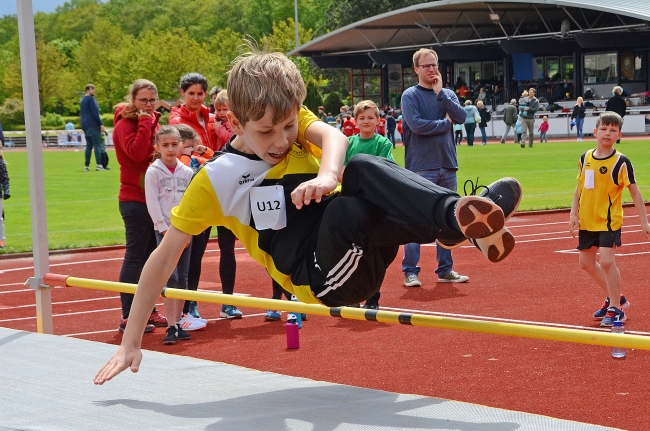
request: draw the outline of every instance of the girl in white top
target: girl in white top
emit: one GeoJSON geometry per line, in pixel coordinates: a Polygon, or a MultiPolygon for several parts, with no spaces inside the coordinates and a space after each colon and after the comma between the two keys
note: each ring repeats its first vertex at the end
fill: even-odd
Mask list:
{"type": "MultiPolygon", "coordinates": [[[[157,133],[155,139],[155,160],[148,168],[145,175],[145,194],[148,211],[153,221],[158,245],[161,242],[170,225],[170,215],[172,208],[178,205],[184,193],[192,178],[193,171],[178,159],[182,151],[182,145],[180,135],[177,129],[172,126],[163,126],[157,133]]],[[[183,300],[163,298],[169,326],[163,344],[175,344],[178,339],[184,340],[192,338],[185,330],[190,329],[180,324],[183,300]]],[[[175,269],[167,283],[167,287],[183,289],[187,289],[187,277],[189,264],[190,248],[186,246],[175,269]]]]}

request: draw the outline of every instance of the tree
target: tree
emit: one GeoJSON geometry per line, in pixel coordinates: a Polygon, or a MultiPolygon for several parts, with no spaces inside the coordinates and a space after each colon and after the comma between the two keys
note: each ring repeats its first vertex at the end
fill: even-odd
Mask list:
{"type": "Polygon", "coordinates": [[[138,76],[135,70],[139,64],[147,62],[147,57],[142,55],[134,49],[134,41],[132,36],[127,35],[117,26],[104,19],[99,19],[92,30],[83,39],[73,53],[76,79],[72,84],[77,92],[82,92],[86,84],[91,83],[95,85],[97,90],[97,99],[99,103],[106,106],[108,110],[112,110],[113,106],[123,99],[130,85],[138,76]]]}
{"type": "Polygon", "coordinates": [[[22,99],[18,99],[8,98],[3,104],[0,108],[0,118],[2,118],[5,127],[10,126],[25,125],[24,109],[24,105],[22,99]]]}
{"type": "Polygon", "coordinates": [[[315,82],[312,80],[307,83],[306,87],[307,93],[304,103],[312,112],[317,112],[317,108],[323,104],[322,98],[319,91],[318,87],[315,82]]]}
{"type": "Polygon", "coordinates": [[[343,106],[343,103],[339,93],[337,92],[330,92],[324,99],[323,104],[326,112],[331,113],[335,115],[340,111],[341,106],[343,106]]]}
{"type": "Polygon", "coordinates": [[[343,27],[347,25],[367,18],[413,5],[422,3],[422,1],[414,0],[365,0],[362,2],[348,0],[332,2],[326,13],[326,19],[324,23],[324,28],[317,29],[318,34],[325,33],[343,27]]]}

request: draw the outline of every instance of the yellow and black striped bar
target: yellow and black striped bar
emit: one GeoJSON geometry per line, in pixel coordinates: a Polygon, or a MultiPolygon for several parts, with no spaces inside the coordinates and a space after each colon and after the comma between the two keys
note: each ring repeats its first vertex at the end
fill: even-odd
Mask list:
{"type": "MultiPolygon", "coordinates": [[[[596,331],[538,326],[534,325],[466,319],[410,313],[401,313],[379,310],[367,310],[362,308],[346,307],[330,308],[322,305],[260,298],[228,295],[211,292],[165,288],[161,295],[169,298],[221,304],[226,303],[231,305],[264,309],[277,309],[340,318],[446,329],[527,338],[605,346],[612,346],[645,350],[650,350],[650,337],[630,334],[614,334],[596,331]]],[[[72,277],[65,275],[47,273],[44,278],[44,283],[51,286],[63,286],[129,293],[135,293],[137,285],[131,284],[72,277]]]]}

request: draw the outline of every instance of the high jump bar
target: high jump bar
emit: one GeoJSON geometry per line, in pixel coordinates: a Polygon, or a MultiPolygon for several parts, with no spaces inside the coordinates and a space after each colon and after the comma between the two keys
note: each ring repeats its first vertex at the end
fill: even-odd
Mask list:
{"type": "MultiPolygon", "coordinates": [[[[160,295],[168,298],[240,306],[263,309],[280,309],[296,312],[358,320],[375,321],[385,323],[427,327],[519,337],[594,345],[619,347],[646,350],[650,350],[650,337],[630,334],[615,334],[585,330],[547,327],[534,325],[487,321],[386,311],[380,310],[369,310],[352,307],[342,307],[332,308],[317,304],[309,304],[293,301],[286,301],[253,297],[236,296],[210,292],[165,288],[160,295]]],[[[84,288],[135,294],[138,285],[74,277],[60,274],[47,273],[43,279],[44,285],[84,288]]]]}

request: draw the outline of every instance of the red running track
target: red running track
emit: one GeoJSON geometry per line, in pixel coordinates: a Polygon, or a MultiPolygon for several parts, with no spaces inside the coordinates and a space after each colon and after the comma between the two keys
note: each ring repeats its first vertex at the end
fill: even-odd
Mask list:
{"type": "MultiPolygon", "coordinates": [[[[163,330],[144,335],[144,348],[239,365],[265,371],[389,391],[425,395],[550,416],[558,418],[633,430],[650,430],[650,379],[646,376],[650,365],[650,351],[628,351],[625,360],[612,360],[609,348],[547,341],[311,316],[301,331],[301,349],[287,351],[283,322],[264,322],[261,310],[244,308],[245,319],[232,321],[218,319],[219,305],[200,304],[202,317],[212,319],[205,331],[193,332],[193,340],[172,346],[162,346],[163,330]]],[[[438,314],[601,330],[591,314],[601,305],[604,295],[577,266],[576,241],[568,232],[568,212],[520,214],[507,223],[518,241],[514,253],[500,264],[491,264],[471,245],[454,251],[455,270],[471,277],[467,284],[436,283],[434,246],[422,246],[422,288],[404,288],[400,264],[401,253],[389,269],[382,290],[382,308],[438,314]]],[[[116,329],[120,315],[118,294],[75,288],[57,288],[53,291],[54,333],[118,345],[122,336],[116,329]]],[[[632,304],[625,331],[650,336],[648,273],[650,245],[641,233],[634,209],[627,208],[622,246],[616,259],[623,278],[623,289],[632,304]]],[[[10,328],[36,331],[34,294],[22,285],[33,273],[31,257],[0,259],[0,325],[10,328]]],[[[118,249],[51,255],[51,272],[80,277],[117,281],[123,250],[118,249]]],[[[236,292],[270,298],[271,282],[264,269],[240,250],[237,255],[238,268],[236,292]]],[[[219,290],[217,243],[211,243],[204,259],[201,289],[219,290]]]]}

